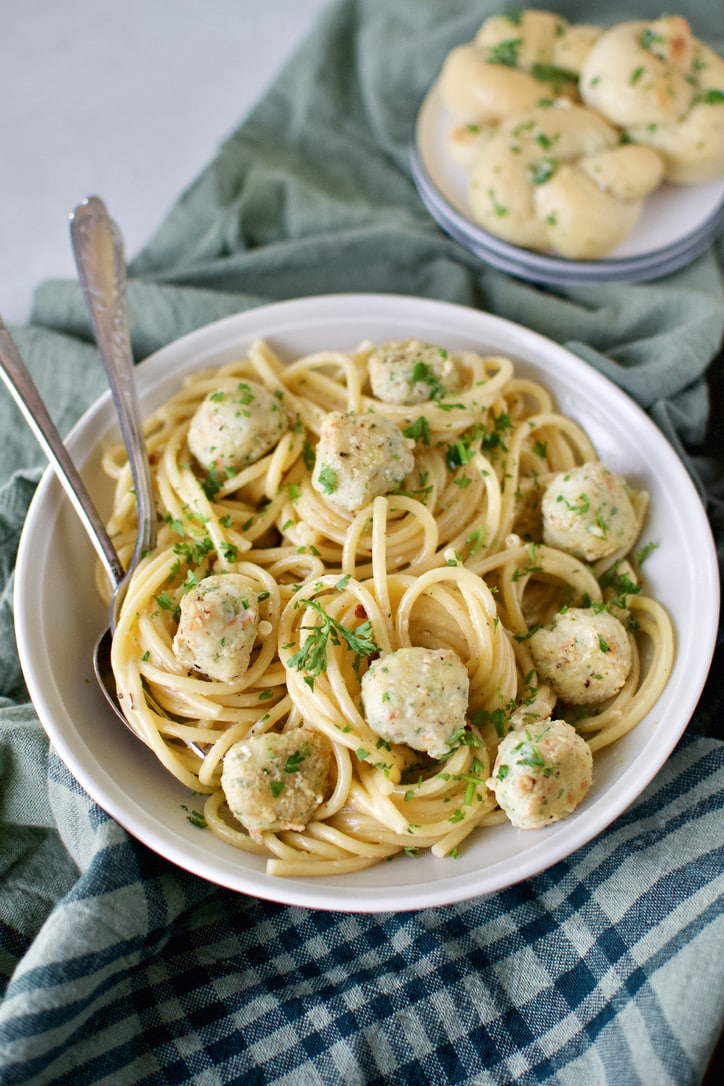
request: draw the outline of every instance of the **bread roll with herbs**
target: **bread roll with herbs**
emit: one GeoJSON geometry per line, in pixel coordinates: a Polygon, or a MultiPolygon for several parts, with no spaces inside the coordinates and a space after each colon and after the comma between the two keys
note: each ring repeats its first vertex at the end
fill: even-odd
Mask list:
{"type": "Polygon", "coordinates": [[[694,36],[688,23],[683,17],[672,15],[652,21],[631,21],[618,24],[601,36],[589,52],[581,68],[580,90],[583,101],[625,132],[627,138],[636,144],[654,149],[663,159],[665,179],[677,184],[697,184],[724,176],[724,60],[694,36]]]}
{"type": "Polygon", "coordinates": [[[638,219],[645,197],[660,183],[664,168],[658,155],[649,148],[621,145],[617,130],[592,111],[561,98],[551,104],[538,106],[507,119],[479,148],[470,168],[469,198],[475,220],[487,230],[509,242],[532,250],[553,251],[571,259],[598,259],[606,256],[630,234],[638,219]]]}

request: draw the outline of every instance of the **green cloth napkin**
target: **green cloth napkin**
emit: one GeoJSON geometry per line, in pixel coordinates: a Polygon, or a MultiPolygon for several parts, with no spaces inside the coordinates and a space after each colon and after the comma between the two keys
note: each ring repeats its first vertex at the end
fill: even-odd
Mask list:
{"type": "MultiPolygon", "coordinates": [[[[700,1083],[724,1013],[721,967],[722,819],[722,637],[712,675],[686,738],[637,805],[596,841],[536,879],[483,899],[408,916],[353,917],[278,906],[222,891],[178,870],[133,841],[84,794],[49,746],[25,690],[13,633],[13,574],[18,538],[45,460],[10,399],[0,390],[0,989],[0,1082],[225,1083],[640,1083],[700,1083]]],[[[721,423],[724,231],[706,254],[676,274],[648,284],[545,289],[497,273],[441,232],[420,201],[410,173],[409,150],[415,111],[447,52],[500,7],[490,0],[340,0],[326,8],[309,38],[266,95],[172,208],[149,243],[130,263],[129,302],[136,359],[205,323],[268,301],[333,292],[391,292],[449,300],[505,316],[563,343],[621,386],[647,410],[687,463],[710,516],[720,557],[724,557],[724,444],[721,423]]],[[[30,325],[12,330],[62,433],[106,387],[78,284],[51,280],[37,289],[30,325]]],[[[718,0],[688,0],[677,5],[699,36],[724,53],[724,9],[718,0]]],[[[563,1],[550,7],[574,21],[615,22],[632,16],[623,2],[563,1]]],[[[635,16],[657,17],[659,0],[639,0],[635,16]]]]}

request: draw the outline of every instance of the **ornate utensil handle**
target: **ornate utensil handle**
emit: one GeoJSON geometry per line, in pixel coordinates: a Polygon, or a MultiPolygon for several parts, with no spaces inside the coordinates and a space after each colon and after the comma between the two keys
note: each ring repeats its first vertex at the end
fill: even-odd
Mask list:
{"type": "Polygon", "coordinates": [[[96,339],[110,385],[131,467],[137,506],[139,531],[131,567],[135,568],[142,555],[156,544],[156,515],[148,457],[143,434],[135,385],[134,366],[128,327],[126,274],[123,240],[116,224],[110,217],[103,202],[97,196],[91,196],[76,208],[71,217],[71,237],[80,279],[96,339]]]}

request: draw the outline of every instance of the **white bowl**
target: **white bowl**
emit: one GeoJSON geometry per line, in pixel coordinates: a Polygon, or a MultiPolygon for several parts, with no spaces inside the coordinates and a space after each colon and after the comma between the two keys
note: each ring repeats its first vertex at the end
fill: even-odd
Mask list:
{"type": "MultiPolygon", "coordinates": [[[[522,373],[546,383],[562,410],[584,425],[608,465],[651,493],[651,513],[644,538],[660,543],[644,567],[651,592],[668,607],[676,626],[678,646],[673,674],[658,703],[631,733],[596,757],[593,788],[573,816],[542,831],[519,831],[508,825],[482,830],[465,844],[458,859],[402,856],[362,872],[341,877],[278,879],[265,874],[263,860],[237,850],[190,824],[185,814],[194,799],[115,718],[95,685],[91,661],[94,640],[107,623],[106,609],[97,598],[93,580],[94,552],[51,469],[44,474],[29,512],[20,545],[15,586],[16,629],[22,667],[36,710],[57,752],[89,795],[137,839],[182,868],[230,889],[289,904],[353,912],[412,910],[464,900],[509,886],[556,863],[599,834],[637,798],[669,756],[690,719],[707,676],[716,635],[718,579],[715,551],[706,517],[689,475],[659,430],[628,397],[579,358],[538,334],[489,314],[429,299],[363,294],[316,297],[257,308],[204,327],[163,348],[137,367],[138,389],[146,414],[170,396],[186,373],[237,358],[256,337],[266,337],[277,351],[290,358],[322,348],[351,349],[364,339],[383,341],[412,335],[448,346],[509,355],[522,373]]],[[[105,394],[84,415],[69,436],[68,446],[103,514],[107,514],[112,494],[98,467],[101,448],[118,437],[110,394],[105,394]]]]}

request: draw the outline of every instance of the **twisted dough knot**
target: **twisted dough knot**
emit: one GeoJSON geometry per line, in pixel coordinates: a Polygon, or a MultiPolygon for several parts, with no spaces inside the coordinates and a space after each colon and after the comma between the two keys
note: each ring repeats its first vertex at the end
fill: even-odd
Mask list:
{"type": "Polygon", "coordinates": [[[663,168],[659,156],[649,148],[620,143],[619,133],[597,114],[564,98],[550,104],[540,105],[509,118],[482,138],[470,170],[470,200],[474,218],[486,229],[509,242],[529,249],[554,250],[571,259],[597,259],[606,255],[629,235],[635,224],[646,196],[660,184],[663,168]]]}
{"type": "Polygon", "coordinates": [[[667,16],[651,22],[633,21],[618,24],[601,36],[591,48],[581,66],[579,87],[583,101],[625,132],[633,142],[656,149],[663,158],[665,178],[677,184],[701,183],[724,175],[724,61],[694,36],[686,20],[678,16],[667,16]]]}
{"type": "Polygon", "coordinates": [[[458,46],[448,54],[441,73],[441,93],[445,104],[461,126],[496,124],[512,114],[534,106],[543,98],[564,96],[579,101],[578,76],[585,56],[602,32],[601,28],[583,25],[573,26],[560,16],[545,11],[527,10],[516,14],[493,16],[483,23],[473,42],[458,46]]]}

